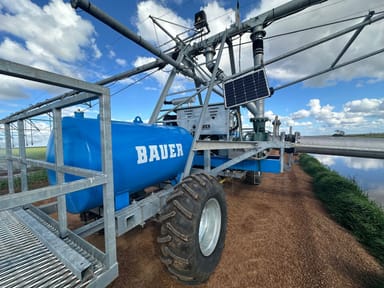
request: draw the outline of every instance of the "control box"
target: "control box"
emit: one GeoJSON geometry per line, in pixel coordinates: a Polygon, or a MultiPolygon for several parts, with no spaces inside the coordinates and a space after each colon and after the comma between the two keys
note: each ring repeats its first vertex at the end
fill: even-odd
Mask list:
{"type": "MultiPolygon", "coordinates": [[[[229,120],[230,118],[228,109],[225,109],[224,104],[213,104],[208,106],[207,111],[204,117],[201,135],[207,136],[208,135],[228,135],[229,131],[229,120]]],[[[186,129],[192,133],[196,130],[198,124],[199,118],[201,114],[202,108],[201,106],[195,106],[197,107],[183,108],[177,111],[177,125],[186,129]]]]}

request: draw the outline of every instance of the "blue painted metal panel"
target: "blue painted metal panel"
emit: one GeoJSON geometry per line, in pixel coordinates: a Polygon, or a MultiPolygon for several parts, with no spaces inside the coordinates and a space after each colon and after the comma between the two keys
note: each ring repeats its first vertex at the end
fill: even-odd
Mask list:
{"type": "MultiPolygon", "coordinates": [[[[254,160],[248,159],[234,165],[230,167],[230,169],[246,171],[257,171],[273,173],[280,173],[280,156],[270,156],[266,159],[260,160],[254,160]]],[[[225,157],[215,156],[211,156],[211,167],[214,168],[219,166],[232,159],[225,157]]],[[[203,167],[204,165],[204,159],[203,155],[196,155],[193,162],[194,166],[198,166],[203,167]]]]}
{"type": "MultiPolygon", "coordinates": [[[[115,198],[115,209],[118,210],[129,205],[129,195],[166,180],[172,180],[183,171],[192,142],[192,137],[188,131],[179,127],[160,126],[147,124],[112,121],[112,144],[115,198]]],[[[101,171],[101,152],[99,120],[95,119],[90,119],[79,117],[65,117],[62,122],[63,130],[63,140],[64,164],[77,167],[101,171]]],[[[80,213],[102,205],[102,187],[94,187],[66,195],[67,203],[67,210],[72,213],[80,213]]],[[[55,156],[54,150],[53,135],[51,135],[47,149],[47,161],[54,162],[55,156]]],[[[48,176],[50,184],[56,184],[54,171],[49,171],[48,176]]],[[[65,181],[70,182],[80,178],[73,175],[65,175],[65,181]]]]}

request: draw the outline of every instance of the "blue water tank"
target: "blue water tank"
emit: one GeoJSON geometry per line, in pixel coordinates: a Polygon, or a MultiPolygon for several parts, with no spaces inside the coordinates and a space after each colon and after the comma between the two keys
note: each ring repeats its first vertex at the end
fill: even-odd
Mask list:
{"type": "MultiPolygon", "coordinates": [[[[119,210],[129,205],[129,196],[150,186],[168,180],[173,180],[183,171],[192,142],[192,137],[188,131],[180,127],[162,126],[128,122],[112,121],[112,144],[114,179],[115,210],[119,210]]],[[[64,164],[77,167],[101,171],[101,158],[100,127],[98,119],[90,119],[77,115],[77,117],[64,117],[62,121],[64,164]]],[[[102,205],[102,187],[94,187],[71,193],[66,195],[67,209],[69,213],[81,213],[102,205]]],[[[52,132],[49,140],[47,150],[47,162],[55,162],[54,139],[52,132]]],[[[48,171],[48,178],[51,185],[57,184],[54,171],[48,171]]],[[[73,181],[81,178],[73,175],[65,175],[65,182],[73,181]]]]}

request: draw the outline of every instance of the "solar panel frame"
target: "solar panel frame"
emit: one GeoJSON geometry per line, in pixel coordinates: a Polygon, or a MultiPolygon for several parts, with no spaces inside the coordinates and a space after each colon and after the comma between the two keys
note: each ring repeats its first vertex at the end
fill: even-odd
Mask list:
{"type": "Polygon", "coordinates": [[[224,83],[224,93],[225,107],[230,108],[246,104],[247,103],[266,98],[271,96],[271,94],[266,76],[265,69],[260,69],[251,73],[236,79],[232,79],[224,83]]]}

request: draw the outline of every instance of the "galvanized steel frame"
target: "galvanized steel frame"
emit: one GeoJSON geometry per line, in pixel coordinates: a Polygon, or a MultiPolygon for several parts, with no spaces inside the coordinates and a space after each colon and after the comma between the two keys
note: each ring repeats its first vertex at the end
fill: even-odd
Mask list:
{"type": "MultiPolygon", "coordinates": [[[[70,232],[67,227],[65,194],[83,189],[101,185],[103,189],[104,219],[103,227],[105,231],[105,253],[100,252],[90,244],[85,244],[85,240],[79,238],[78,243],[93,250],[94,255],[99,255],[105,267],[105,272],[89,285],[95,287],[105,286],[118,276],[117,269],[115,219],[114,203],[111,128],[111,109],[109,89],[95,84],[5,60],[0,58],[0,74],[11,76],[57,86],[74,89],[75,90],[37,104],[9,116],[0,121],[5,127],[6,157],[8,172],[9,194],[0,196],[0,210],[10,209],[27,205],[34,202],[54,197],[58,198],[58,223],[51,221],[56,225],[61,237],[67,236],[70,232]],[[62,141],[61,112],[63,108],[94,99],[99,99],[100,129],[102,171],[95,171],[64,165],[62,141]],[[49,112],[53,112],[53,117],[55,141],[55,163],[30,159],[26,158],[26,152],[24,130],[24,121],[30,118],[49,112]],[[28,190],[27,179],[27,165],[46,168],[56,171],[57,185],[32,190],[28,190]],[[10,126],[13,122],[17,123],[19,150],[19,157],[12,156],[12,148],[10,126]],[[14,163],[18,163],[21,167],[21,193],[14,193],[13,172],[14,163]],[[67,183],[64,180],[64,173],[80,176],[82,179],[67,183]]],[[[63,261],[65,264],[65,258],[63,254],[63,261]]]]}

